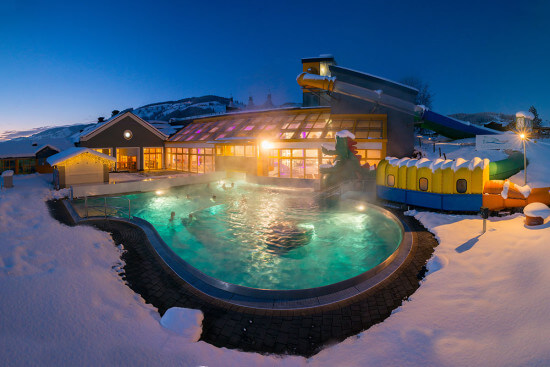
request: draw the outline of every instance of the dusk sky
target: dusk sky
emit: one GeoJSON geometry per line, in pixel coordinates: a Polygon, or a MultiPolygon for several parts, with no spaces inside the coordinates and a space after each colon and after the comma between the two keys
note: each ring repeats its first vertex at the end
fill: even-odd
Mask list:
{"type": "Polygon", "coordinates": [[[416,76],[429,84],[435,96],[433,110],[443,114],[486,111],[512,113],[535,106],[544,120],[550,119],[550,1],[355,1],[275,1],[147,1],[49,1],[1,0],[0,8],[0,130],[21,130],[42,126],[91,122],[115,109],[136,108],[145,104],[208,94],[214,94],[246,101],[251,94],[256,103],[263,103],[269,90],[275,104],[301,101],[301,91],[295,80],[301,69],[301,58],[331,53],[339,65],[396,80],[409,76],[416,76]]]}

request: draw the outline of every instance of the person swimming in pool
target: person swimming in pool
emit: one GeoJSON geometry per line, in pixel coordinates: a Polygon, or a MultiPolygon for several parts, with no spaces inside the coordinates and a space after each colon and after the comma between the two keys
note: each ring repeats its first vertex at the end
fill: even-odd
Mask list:
{"type": "Polygon", "coordinates": [[[173,211],[172,210],[171,215],[169,221],[172,222],[175,218],[175,212],[173,211]]]}
{"type": "Polygon", "coordinates": [[[191,213],[189,213],[188,218],[182,218],[182,224],[185,226],[190,225],[195,219],[194,215],[191,213]]]}

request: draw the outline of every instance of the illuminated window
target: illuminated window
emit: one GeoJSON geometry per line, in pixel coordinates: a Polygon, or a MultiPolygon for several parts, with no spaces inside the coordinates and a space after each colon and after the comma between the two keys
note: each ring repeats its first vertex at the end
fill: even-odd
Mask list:
{"type": "Polygon", "coordinates": [[[318,153],[319,153],[318,149],[305,149],[306,157],[318,157],[318,153]]]}
{"type": "Polygon", "coordinates": [[[244,156],[245,154],[244,146],[235,146],[235,156],[244,156]]]}
{"type": "Polygon", "coordinates": [[[319,129],[321,129],[325,127],[326,126],[326,122],[317,122],[316,124],[315,122],[314,128],[319,129]]]}
{"type": "Polygon", "coordinates": [[[162,169],[162,148],[143,148],[144,162],[144,169],[149,170],[162,169]]]}
{"type": "Polygon", "coordinates": [[[458,179],[456,182],[456,191],[459,193],[466,193],[467,191],[467,180],[465,179],[458,179]]]}
{"type": "Polygon", "coordinates": [[[287,129],[292,130],[293,130],[297,129],[300,125],[300,123],[294,123],[290,124],[287,128],[287,129]]]}
{"type": "Polygon", "coordinates": [[[216,149],[216,155],[221,156],[223,156],[223,147],[221,146],[217,146],[216,149]]]}
{"type": "Polygon", "coordinates": [[[229,145],[225,146],[224,147],[224,156],[233,156],[234,154],[234,147],[232,146],[227,146],[229,145]]]}
{"type": "Polygon", "coordinates": [[[291,155],[291,150],[289,149],[282,149],[280,152],[280,156],[283,157],[290,157],[291,155]]]}
{"type": "Polygon", "coordinates": [[[349,129],[353,128],[354,122],[353,120],[344,120],[343,122],[342,120],[341,128],[344,129],[349,129]]]}
{"type": "Polygon", "coordinates": [[[291,177],[296,178],[304,178],[305,176],[305,171],[304,160],[302,159],[293,159],[292,162],[292,166],[291,177]]]}
{"type": "Polygon", "coordinates": [[[317,139],[321,138],[322,134],[322,131],[313,131],[309,133],[307,137],[309,138],[307,139],[317,139]]]}
{"type": "Polygon", "coordinates": [[[419,189],[422,191],[427,191],[428,189],[428,179],[423,177],[419,179],[419,189]]]}
{"type": "Polygon", "coordinates": [[[307,131],[302,131],[298,133],[298,138],[305,139],[307,137],[308,133],[307,131]]]}
{"type": "Polygon", "coordinates": [[[390,175],[387,176],[387,183],[386,181],[387,186],[391,187],[395,186],[395,176],[390,174],[390,175]]]}
{"type": "Polygon", "coordinates": [[[281,133],[279,137],[281,139],[291,139],[293,137],[294,133],[295,132],[284,132],[286,133],[281,133]]]}
{"type": "Polygon", "coordinates": [[[255,157],[255,147],[253,146],[245,146],[245,156],[248,157],[255,157]]]}
{"type": "Polygon", "coordinates": [[[302,157],[304,156],[304,152],[303,149],[293,149],[292,152],[292,156],[295,157],[302,157]]]}

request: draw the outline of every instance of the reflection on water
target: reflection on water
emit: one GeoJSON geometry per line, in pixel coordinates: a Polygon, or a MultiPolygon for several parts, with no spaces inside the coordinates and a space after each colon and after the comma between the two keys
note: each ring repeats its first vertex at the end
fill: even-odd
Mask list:
{"type": "Polygon", "coordinates": [[[257,288],[278,289],[298,289],[315,287],[330,284],[350,278],[370,269],[386,259],[396,248],[402,236],[399,226],[393,221],[377,211],[358,211],[354,208],[328,207],[319,207],[311,190],[292,190],[237,182],[234,188],[220,184],[200,185],[178,188],[159,195],[152,193],[130,195],[134,214],[152,223],[165,241],[181,257],[195,267],[207,274],[228,282],[257,288]],[[176,213],[176,220],[169,221],[172,210],[176,213]]]}

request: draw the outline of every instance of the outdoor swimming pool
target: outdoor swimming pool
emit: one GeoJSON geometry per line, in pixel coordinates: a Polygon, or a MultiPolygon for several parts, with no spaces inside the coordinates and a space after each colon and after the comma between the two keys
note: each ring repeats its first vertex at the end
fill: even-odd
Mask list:
{"type": "Polygon", "coordinates": [[[398,247],[403,236],[402,228],[396,221],[382,211],[368,206],[352,205],[348,202],[337,207],[320,206],[314,192],[308,189],[290,189],[237,182],[233,189],[230,183],[218,184],[186,186],[163,191],[126,195],[131,201],[133,215],[149,221],[172,250],[185,261],[207,275],[226,282],[252,288],[282,290],[314,288],[339,282],[360,275],[386,260],[398,247]],[[174,220],[170,220],[171,212],[175,213],[174,220]]]}

